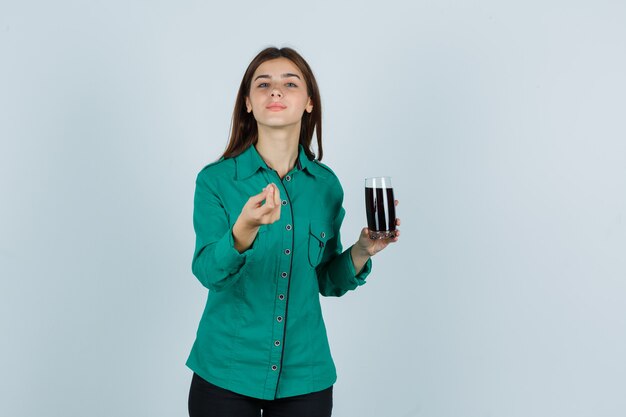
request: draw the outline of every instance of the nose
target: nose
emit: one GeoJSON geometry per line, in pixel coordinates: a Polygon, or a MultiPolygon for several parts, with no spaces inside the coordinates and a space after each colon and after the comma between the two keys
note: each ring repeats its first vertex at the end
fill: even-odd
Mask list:
{"type": "Polygon", "coordinates": [[[279,90],[275,88],[271,91],[271,97],[282,98],[282,92],[279,90]]]}

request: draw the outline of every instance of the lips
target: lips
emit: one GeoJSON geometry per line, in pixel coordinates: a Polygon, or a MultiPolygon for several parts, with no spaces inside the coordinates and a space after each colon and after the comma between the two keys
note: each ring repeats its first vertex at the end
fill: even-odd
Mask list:
{"type": "Polygon", "coordinates": [[[286,106],[280,103],[276,102],[274,102],[267,106],[266,108],[273,111],[277,111],[282,110],[286,108],[286,106]]]}

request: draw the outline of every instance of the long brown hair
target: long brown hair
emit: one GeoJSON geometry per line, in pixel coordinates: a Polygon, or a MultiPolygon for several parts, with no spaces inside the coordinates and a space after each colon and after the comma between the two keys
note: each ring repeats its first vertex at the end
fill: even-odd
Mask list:
{"type": "Polygon", "coordinates": [[[312,113],[304,112],[302,118],[299,142],[303,147],[308,159],[315,159],[316,155],[311,148],[313,133],[316,132],[318,154],[317,159],[321,160],[323,155],[322,142],[321,101],[317,83],[310,67],[301,55],[291,48],[284,48],[268,47],[260,52],[250,63],[242,79],[237,96],[232,118],[229,142],[222,157],[227,158],[236,157],[258,141],[257,123],[252,113],[248,113],[246,107],[246,99],[249,95],[253,76],[257,68],[264,62],[279,58],[286,58],[296,65],[303,75],[307,86],[307,92],[313,104],[312,113]]]}

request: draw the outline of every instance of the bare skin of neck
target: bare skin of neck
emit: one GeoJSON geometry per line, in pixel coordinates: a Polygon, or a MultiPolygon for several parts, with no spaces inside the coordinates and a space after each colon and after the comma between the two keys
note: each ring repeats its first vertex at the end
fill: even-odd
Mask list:
{"type": "Polygon", "coordinates": [[[293,168],[298,156],[298,149],[300,129],[300,122],[293,125],[279,128],[281,129],[258,125],[258,141],[256,145],[257,151],[269,167],[277,172],[281,179],[293,168]]]}

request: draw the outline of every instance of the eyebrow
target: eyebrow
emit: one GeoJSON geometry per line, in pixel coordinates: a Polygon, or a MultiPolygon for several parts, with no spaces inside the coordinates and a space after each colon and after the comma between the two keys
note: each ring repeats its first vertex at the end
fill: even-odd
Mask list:
{"type": "MultiPolygon", "coordinates": [[[[285,73],[281,75],[281,78],[287,78],[294,77],[300,79],[301,79],[299,75],[292,73],[285,73]]],[[[254,80],[255,81],[260,78],[267,79],[271,79],[271,76],[269,75],[264,74],[256,77],[254,80]]]]}

